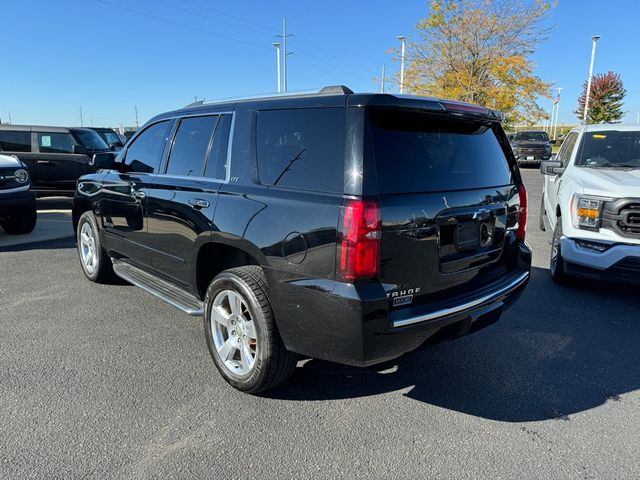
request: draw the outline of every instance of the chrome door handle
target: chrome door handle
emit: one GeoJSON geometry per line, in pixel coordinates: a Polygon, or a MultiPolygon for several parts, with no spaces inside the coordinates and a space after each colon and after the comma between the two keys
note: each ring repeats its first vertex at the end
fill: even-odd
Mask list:
{"type": "Polygon", "coordinates": [[[210,204],[208,201],[200,199],[190,199],[188,203],[194,208],[197,209],[208,208],[210,204]]]}
{"type": "Polygon", "coordinates": [[[145,192],[141,191],[134,190],[132,193],[132,196],[137,199],[144,199],[146,196],[145,192]]]}

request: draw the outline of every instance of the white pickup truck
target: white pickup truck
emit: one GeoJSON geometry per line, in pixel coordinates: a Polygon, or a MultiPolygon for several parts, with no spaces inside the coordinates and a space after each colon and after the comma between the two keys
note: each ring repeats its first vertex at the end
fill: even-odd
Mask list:
{"type": "Polygon", "coordinates": [[[557,155],[549,161],[542,162],[541,171],[545,177],[540,214],[540,228],[547,232],[552,247],[550,263],[551,276],[555,281],[562,282],[567,280],[569,276],[576,276],[635,283],[640,283],[640,126],[602,125],[590,125],[574,128],[565,139],[557,155]]]}

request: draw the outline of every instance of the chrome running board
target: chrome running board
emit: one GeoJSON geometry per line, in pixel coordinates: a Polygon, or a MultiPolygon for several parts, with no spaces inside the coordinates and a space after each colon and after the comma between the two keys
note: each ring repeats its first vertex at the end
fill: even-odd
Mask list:
{"type": "Polygon", "coordinates": [[[163,300],[167,303],[192,316],[204,316],[204,303],[196,297],[177,286],[137,267],[124,260],[120,260],[112,259],[114,272],[117,276],[130,283],[163,300]]]}

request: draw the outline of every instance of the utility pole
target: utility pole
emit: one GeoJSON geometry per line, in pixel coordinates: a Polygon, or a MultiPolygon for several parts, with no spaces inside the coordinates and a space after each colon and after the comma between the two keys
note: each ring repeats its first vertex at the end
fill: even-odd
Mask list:
{"type": "Polygon", "coordinates": [[[82,108],[80,105],[79,110],[79,112],[81,127],[85,126],[83,124],[83,117],[82,108]]]}
{"type": "Polygon", "coordinates": [[[592,82],[593,71],[595,55],[597,41],[601,38],[599,35],[594,35],[592,38],[592,48],[590,64],[585,103],[583,119],[583,123],[586,124],[587,122],[588,109],[590,96],[590,90],[592,82]]]}
{"type": "Polygon", "coordinates": [[[281,64],[280,47],[280,43],[274,41],[273,45],[276,49],[277,71],[277,92],[281,94],[281,69],[280,62],[281,64]]]}
{"type": "Polygon", "coordinates": [[[13,124],[12,123],[11,113],[9,111],[8,115],[9,119],[9,124],[13,124]]]}
{"type": "Polygon", "coordinates": [[[134,105],[135,115],[135,117],[136,131],[139,127],[138,114],[137,105],[134,105]]]}
{"type": "Polygon", "coordinates": [[[385,66],[383,63],[382,69],[381,84],[381,88],[380,92],[383,93],[385,93],[385,66]]]}
{"type": "Polygon", "coordinates": [[[405,58],[405,43],[406,37],[404,36],[398,36],[397,39],[401,41],[401,61],[400,84],[400,93],[402,94],[404,91],[404,80],[405,58]]]}
{"type": "Polygon", "coordinates": [[[287,52],[287,37],[292,35],[287,35],[286,30],[286,17],[283,17],[283,36],[282,34],[283,42],[283,92],[286,93],[288,88],[287,67],[287,56],[289,55],[287,52]]]}

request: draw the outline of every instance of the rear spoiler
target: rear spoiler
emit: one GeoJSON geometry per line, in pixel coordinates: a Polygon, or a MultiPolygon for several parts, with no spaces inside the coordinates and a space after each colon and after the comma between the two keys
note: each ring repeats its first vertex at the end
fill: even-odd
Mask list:
{"type": "Polygon", "coordinates": [[[350,106],[368,106],[378,108],[399,108],[417,110],[428,112],[450,113],[457,116],[474,118],[500,122],[504,121],[504,113],[484,107],[468,103],[449,100],[444,100],[428,97],[424,97],[403,95],[377,94],[371,96],[365,101],[361,103],[356,101],[352,104],[350,101],[350,106]]]}

